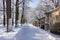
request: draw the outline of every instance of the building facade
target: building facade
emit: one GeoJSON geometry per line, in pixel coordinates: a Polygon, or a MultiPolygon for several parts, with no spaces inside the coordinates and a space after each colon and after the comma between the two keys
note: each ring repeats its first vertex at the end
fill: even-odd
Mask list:
{"type": "Polygon", "coordinates": [[[59,33],[60,35],[60,7],[58,7],[53,10],[47,13],[45,13],[45,25],[46,23],[45,27],[46,31],[47,29],[51,29],[49,30],[54,33],[59,33]]]}

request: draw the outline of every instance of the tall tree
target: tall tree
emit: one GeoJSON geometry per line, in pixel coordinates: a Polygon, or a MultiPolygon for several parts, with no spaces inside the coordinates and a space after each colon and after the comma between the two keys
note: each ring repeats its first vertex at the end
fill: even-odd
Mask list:
{"type": "Polygon", "coordinates": [[[9,19],[11,19],[11,0],[6,0],[6,8],[7,20],[7,32],[11,31],[9,29],[9,19]]]}
{"type": "Polygon", "coordinates": [[[21,27],[22,25],[22,24],[26,22],[28,20],[25,19],[25,15],[24,15],[27,5],[28,2],[33,0],[21,0],[23,1],[22,6],[23,4],[22,8],[22,12],[21,19],[21,27]]]}
{"type": "Polygon", "coordinates": [[[24,8],[26,5],[25,6],[25,1],[26,1],[26,3],[29,1],[31,0],[28,0],[22,0],[19,4],[19,0],[16,0],[16,6],[15,4],[16,8],[16,12],[15,16],[16,14],[15,19],[15,27],[17,27],[17,25],[19,14],[19,6],[22,2],[23,7],[22,5],[22,11],[21,20],[21,24],[24,19],[25,21],[24,16],[24,8]]]}
{"type": "Polygon", "coordinates": [[[25,0],[23,0],[22,12],[21,19],[21,26],[23,21],[24,15],[24,10],[25,4],[25,0]]]}
{"type": "Polygon", "coordinates": [[[15,26],[16,28],[18,23],[19,11],[19,5],[18,4],[19,0],[16,0],[16,10],[15,21],[15,26]]]}
{"type": "Polygon", "coordinates": [[[3,0],[3,16],[4,14],[3,20],[3,24],[5,27],[5,0],[3,0]]]}

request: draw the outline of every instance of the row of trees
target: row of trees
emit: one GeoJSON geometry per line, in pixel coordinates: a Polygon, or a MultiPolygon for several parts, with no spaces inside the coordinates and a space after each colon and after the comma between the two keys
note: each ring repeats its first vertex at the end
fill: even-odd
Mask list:
{"type": "MultiPolygon", "coordinates": [[[[12,6],[11,5],[14,4],[14,7],[15,7],[15,27],[17,27],[18,24],[18,20],[19,20],[19,15],[21,11],[20,11],[20,4],[22,8],[22,13],[21,13],[21,17],[20,18],[22,19],[20,20],[21,24],[24,23],[25,21],[28,21],[26,19],[31,20],[31,19],[30,19],[31,17],[35,19],[36,18],[31,16],[33,14],[33,16],[35,16],[35,14],[33,14],[35,12],[36,14],[40,14],[39,17],[37,17],[36,19],[39,20],[39,22],[41,17],[44,17],[44,14],[46,12],[53,9],[56,7],[59,6],[59,0],[58,1],[57,0],[46,0],[46,1],[40,0],[40,1],[35,9],[30,10],[30,12],[25,12],[26,11],[26,9],[28,9],[28,8],[26,8],[27,7],[27,4],[29,1],[32,1],[32,0],[16,0],[16,2],[15,3],[12,3],[12,0],[3,0],[3,8],[4,10],[3,10],[3,14],[4,14],[4,25],[5,25],[5,18],[6,16],[5,16],[5,10],[6,10],[6,15],[7,15],[7,31],[9,29],[9,24],[10,23],[9,20],[12,20],[12,25],[13,25],[13,22],[14,21],[11,15],[12,15],[12,6]],[[28,18],[25,19],[24,17],[25,17],[25,14],[24,13],[30,13],[30,14],[26,14],[26,15],[29,15],[29,16],[27,16],[28,18]],[[31,14],[31,11],[36,10],[31,14]],[[39,11],[38,13],[37,11],[39,11]],[[44,4],[44,5],[43,5],[44,4]],[[31,15],[30,15],[31,14],[31,15]]],[[[34,21],[32,20],[32,21],[34,21]]],[[[15,0],[14,0],[15,1],[15,0]]],[[[38,16],[38,15],[37,15],[38,16]]]]}
{"type": "MultiPolygon", "coordinates": [[[[8,31],[13,30],[9,28],[13,25],[13,19],[11,15],[12,15],[12,11],[10,10],[12,10],[11,5],[12,4],[11,0],[3,0],[3,15],[4,13],[3,20],[4,18],[3,23],[5,27],[5,19],[6,21],[5,17],[7,16],[7,30],[5,31],[10,32],[8,31]],[[5,12],[6,10],[6,14],[5,16],[5,12]],[[5,6],[5,4],[6,4],[6,5],[5,6]]],[[[26,2],[31,0],[22,0],[20,3],[19,0],[16,0],[16,4],[14,5],[15,7],[15,27],[19,27],[16,25],[18,25],[19,15],[19,5],[22,4],[22,9],[21,22],[22,25],[23,20],[25,20],[24,17],[24,12],[25,8],[24,10],[25,3],[28,3],[26,2]]]]}

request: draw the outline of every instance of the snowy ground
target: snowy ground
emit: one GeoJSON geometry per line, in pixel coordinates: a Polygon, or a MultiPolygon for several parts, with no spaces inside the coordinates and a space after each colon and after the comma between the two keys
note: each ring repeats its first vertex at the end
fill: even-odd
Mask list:
{"type": "Polygon", "coordinates": [[[1,25],[0,26],[0,40],[17,40],[15,38],[18,33],[22,28],[18,27],[19,28],[13,28],[13,30],[12,31],[7,33],[6,31],[6,27],[5,27],[1,25]]]}
{"type": "Polygon", "coordinates": [[[48,32],[44,30],[39,28],[40,27],[36,27],[31,24],[24,24],[22,27],[14,28],[15,29],[11,32],[7,33],[5,32],[5,28],[4,27],[0,28],[0,40],[60,40],[60,36],[59,35],[55,35],[48,32]]]}
{"type": "Polygon", "coordinates": [[[48,32],[44,30],[34,26],[30,24],[28,25],[24,25],[21,33],[21,38],[20,36],[21,39],[19,40],[58,40],[56,39],[60,40],[60,36],[59,35],[57,39],[57,35],[56,38],[53,34],[52,36],[50,32],[49,34],[48,32]]]}

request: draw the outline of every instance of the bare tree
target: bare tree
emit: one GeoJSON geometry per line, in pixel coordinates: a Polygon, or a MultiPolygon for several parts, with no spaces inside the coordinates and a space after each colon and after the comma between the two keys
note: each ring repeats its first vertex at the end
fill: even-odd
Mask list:
{"type": "Polygon", "coordinates": [[[15,26],[16,28],[18,23],[19,11],[19,5],[18,4],[19,0],[16,0],[16,10],[15,21],[15,26]]]}
{"type": "Polygon", "coordinates": [[[21,19],[21,26],[22,24],[22,23],[24,15],[24,10],[25,0],[23,0],[22,12],[21,19]]]}
{"type": "Polygon", "coordinates": [[[24,20],[25,23],[26,20],[24,18],[24,9],[26,5],[25,6],[25,1],[26,1],[27,4],[27,1],[31,1],[29,0],[23,0],[19,3],[19,0],[16,0],[16,12],[15,16],[16,14],[15,19],[15,26],[16,28],[18,23],[19,11],[19,5],[22,4],[23,5],[22,8],[22,13],[21,18],[21,22],[22,24],[24,20]]]}
{"type": "Polygon", "coordinates": [[[11,17],[11,0],[6,0],[6,8],[7,20],[7,32],[11,31],[9,29],[9,20],[11,17]]]}
{"type": "Polygon", "coordinates": [[[3,22],[4,27],[5,25],[5,0],[3,0],[3,16],[4,14],[3,22]]]}
{"type": "Polygon", "coordinates": [[[55,7],[56,7],[60,6],[60,0],[52,0],[53,4],[54,2],[55,7]]]}
{"type": "Polygon", "coordinates": [[[22,25],[22,24],[26,22],[28,20],[26,19],[24,14],[27,6],[27,4],[29,1],[33,1],[31,0],[23,0],[22,6],[23,4],[22,8],[22,12],[21,19],[21,27],[22,25]]]}
{"type": "MultiPolygon", "coordinates": [[[[15,26],[16,28],[18,23],[19,11],[19,6],[22,2],[23,3],[24,0],[22,0],[19,4],[19,0],[16,0],[16,9],[15,20],[15,26]]],[[[24,9],[23,7],[23,11],[24,13],[24,9]]],[[[22,16],[23,16],[23,15],[22,14],[22,16]]]]}

